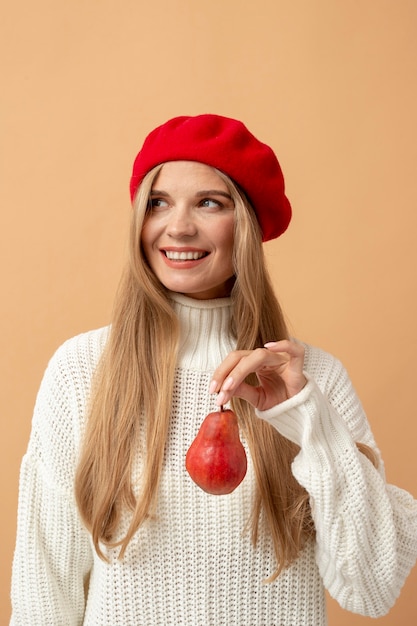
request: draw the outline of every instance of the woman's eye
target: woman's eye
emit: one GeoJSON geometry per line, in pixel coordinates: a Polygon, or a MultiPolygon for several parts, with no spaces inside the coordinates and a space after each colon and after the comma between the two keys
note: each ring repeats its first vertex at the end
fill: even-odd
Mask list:
{"type": "Polygon", "coordinates": [[[202,206],[208,208],[219,208],[222,206],[221,203],[212,199],[207,198],[207,199],[202,200],[201,205],[202,206]]]}
{"type": "Polygon", "coordinates": [[[150,210],[151,209],[155,210],[159,209],[164,208],[168,206],[168,202],[165,200],[161,198],[150,198],[149,203],[150,210]]]}

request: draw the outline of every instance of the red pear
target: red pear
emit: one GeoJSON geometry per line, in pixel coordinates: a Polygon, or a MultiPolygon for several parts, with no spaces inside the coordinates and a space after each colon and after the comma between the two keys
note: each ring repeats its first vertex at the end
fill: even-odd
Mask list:
{"type": "Polygon", "coordinates": [[[224,410],[221,406],[219,411],[211,413],[205,418],[197,434],[186,455],[186,468],[192,479],[202,490],[214,495],[223,495],[231,493],[241,482],[246,474],[247,466],[247,460],[245,451],[240,439],[236,414],[230,410],[224,410]]]}

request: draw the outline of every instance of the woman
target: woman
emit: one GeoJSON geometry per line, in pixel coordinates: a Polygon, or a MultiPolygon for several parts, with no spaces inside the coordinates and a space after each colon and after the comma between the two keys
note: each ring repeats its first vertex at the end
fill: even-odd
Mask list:
{"type": "Polygon", "coordinates": [[[37,400],[30,443],[22,465],[19,520],[12,589],[14,625],[219,624],[323,626],[326,622],[325,587],[345,609],[374,617],[385,614],[394,603],[417,555],[417,504],[409,494],[385,483],[382,463],[363,410],[342,364],[325,352],[291,339],[269,281],[261,243],[281,235],[288,226],[292,214],[279,164],[271,149],[256,139],[240,122],[219,115],[174,118],[150,133],[134,163],[130,187],[133,204],[129,262],[117,297],[112,326],[70,339],[57,351],[47,368],[37,400]],[[185,456],[206,414],[230,402],[238,417],[249,466],[245,479],[231,495],[212,496],[199,489],[185,470],[185,456]]]}

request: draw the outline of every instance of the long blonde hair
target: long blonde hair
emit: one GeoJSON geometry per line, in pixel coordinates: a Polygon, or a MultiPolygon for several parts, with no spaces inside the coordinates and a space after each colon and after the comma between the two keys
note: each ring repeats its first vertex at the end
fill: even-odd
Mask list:
{"type": "MultiPolygon", "coordinates": [[[[96,552],[105,559],[99,544],[122,547],[118,557],[122,558],[129,542],[142,523],[154,514],[169,422],[179,333],[178,322],[164,288],[147,265],[140,241],[152,186],[161,166],[148,173],[138,190],[134,203],[130,234],[129,259],[117,294],[110,335],[94,378],[85,434],[76,475],[75,490],[79,511],[91,533],[96,552]],[[145,460],[139,496],[135,497],[132,486],[132,468],[139,449],[145,460]],[[130,525],[124,537],[119,541],[114,540],[123,512],[127,508],[132,514],[130,525]]],[[[299,449],[264,421],[255,418],[252,406],[236,397],[232,402],[250,449],[256,477],[257,488],[249,524],[255,545],[260,531],[260,523],[264,523],[271,534],[278,566],[270,580],[275,579],[281,571],[297,557],[307,538],[315,535],[307,494],[291,473],[291,464],[299,449]]],[[[236,336],[237,349],[252,349],[263,345],[266,341],[287,338],[288,334],[283,315],[272,288],[264,258],[259,225],[252,208],[230,179],[216,170],[226,183],[234,200],[236,216],[235,226],[234,261],[236,280],[232,291],[233,311],[230,331],[236,336]]]]}

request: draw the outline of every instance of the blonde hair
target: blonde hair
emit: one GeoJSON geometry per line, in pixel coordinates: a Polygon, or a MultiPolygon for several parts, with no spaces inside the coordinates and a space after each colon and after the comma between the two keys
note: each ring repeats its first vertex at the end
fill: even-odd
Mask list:
{"type": "MultiPolygon", "coordinates": [[[[129,259],[117,294],[110,335],[94,378],[85,434],[75,480],[75,493],[80,513],[91,533],[96,552],[104,558],[99,542],[112,547],[121,546],[119,558],[123,558],[127,545],[144,520],[154,514],[169,422],[179,333],[178,322],[164,288],[148,266],[140,242],[152,185],[162,166],[158,166],[148,173],[139,188],[134,203],[130,233],[129,259]],[[135,498],[132,487],[132,469],[139,449],[145,459],[140,494],[135,498]],[[115,540],[123,509],[132,511],[130,526],[121,541],[115,540]]],[[[296,481],[291,471],[291,463],[300,448],[283,437],[265,421],[255,418],[253,408],[245,401],[234,397],[232,403],[248,443],[253,461],[257,487],[248,525],[255,545],[263,522],[271,534],[277,561],[277,569],[269,580],[274,580],[298,555],[308,537],[315,536],[307,492],[296,481]]],[[[236,278],[232,293],[233,308],[231,330],[236,338],[237,349],[251,349],[262,346],[266,341],[287,338],[288,334],[283,315],[272,288],[263,253],[260,228],[254,212],[244,196],[227,176],[216,170],[228,186],[235,205],[236,218],[235,223],[234,263],[236,278]]]]}

